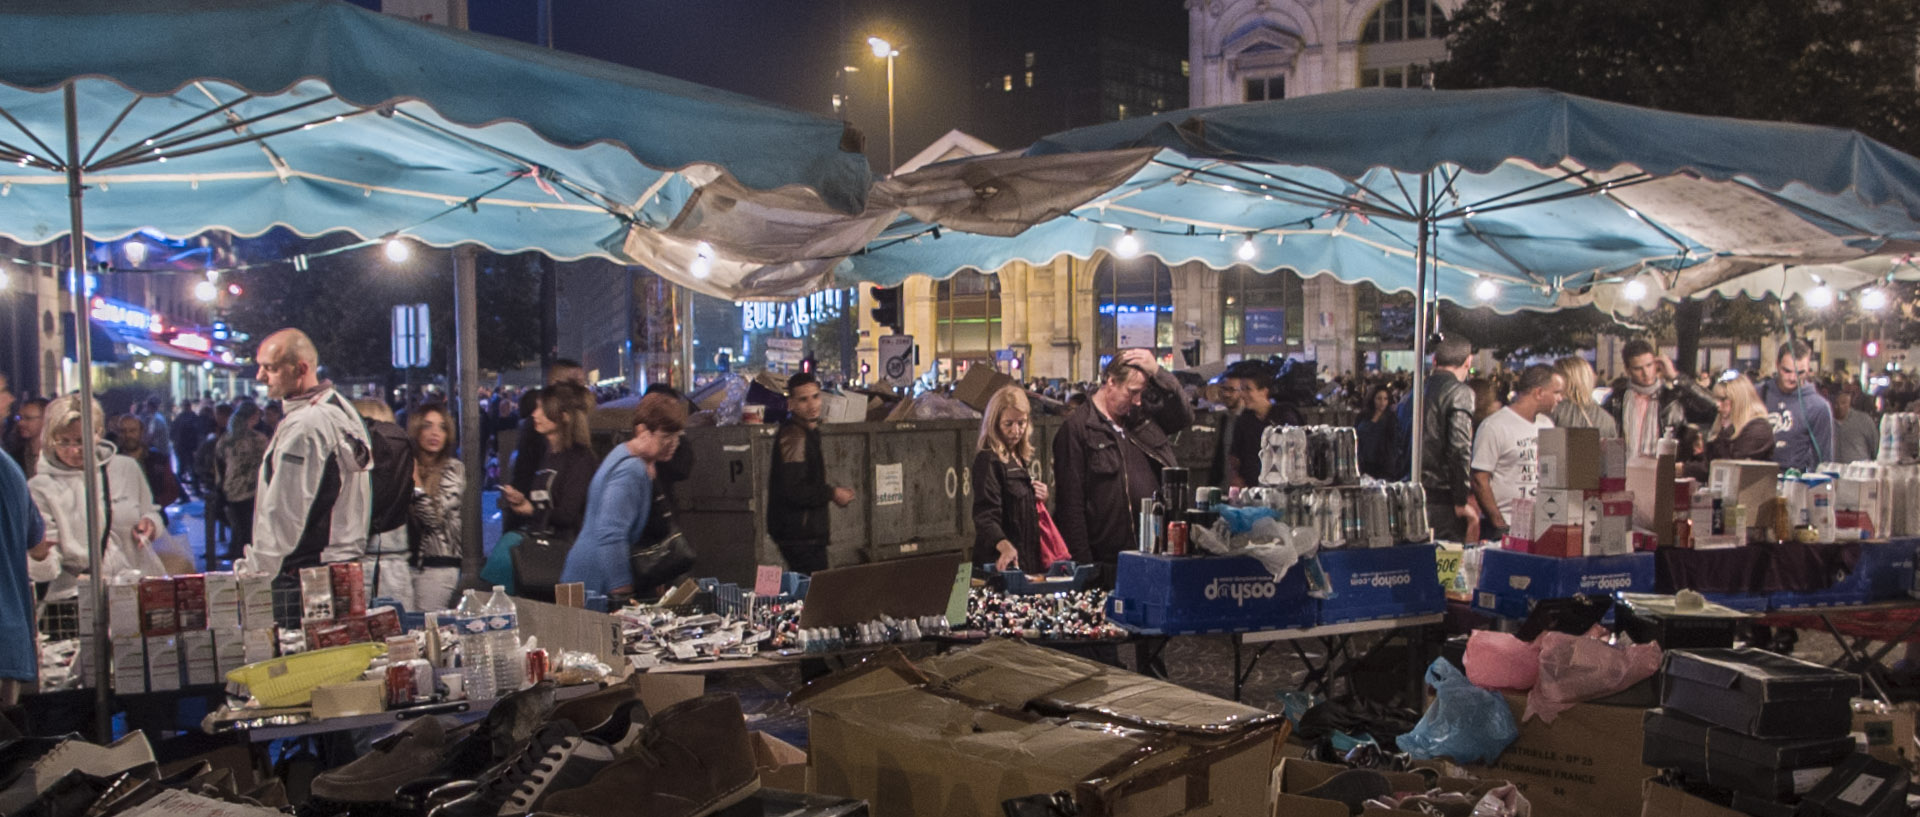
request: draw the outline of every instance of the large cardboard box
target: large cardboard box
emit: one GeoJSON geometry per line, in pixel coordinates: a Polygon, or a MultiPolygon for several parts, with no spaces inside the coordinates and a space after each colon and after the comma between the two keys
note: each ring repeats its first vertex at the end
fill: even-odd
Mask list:
{"type": "Polygon", "coordinates": [[[795,695],[794,703],[809,709],[809,775],[815,792],[868,800],[874,814],[1000,817],[1005,799],[1070,790],[1081,800],[1082,811],[1139,817],[1258,815],[1270,813],[1277,748],[1286,735],[1285,723],[1269,713],[1059,652],[1015,642],[998,640],[912,664],[895,651],[814,683],[795,695]]]}
{"type": "Polygon", "coordinates": [[[978,411],[984,412],[993,394],[1003,387],[1013,383],[1012,378],[989,365],[972,365],[955,386],[953,393],[954,398],[978,411]]]}
{"type": "Polygon", "coordinates": [[[1319,561],[1328,578],[1333,595],[1320,601],[1318,623],[1329,624],[1440,613],[1445,609],[1444,587],[1440,584],[1435,545],[1423,544],[1380,548],[1327,550],[1320,553],[1319,561]]]}
{"type": "Polygon", "coordinates": [[[1555,428],[1540,429],[1537,444],[1538,485],[1542,489],[1599,490],[1604,465],[1598,430],[1590,428],[1555,428]]]}
{"type": "Polygon", "coordinates": [[[1857,674],[1756,649],[1708,649],[1666,652],[1663,660],[1661,704],[1664,708],[1752,736],[1766,738],[1820,738],[1845,736],[1851,731],[1851,699],[1859,694],[1862,682],[1857,674]]]}
{"type": "Polygon", "coordinates": [[[1508,693],[1504,697],[1521,729],[1519,735],[1494,764],[1467,766],[1468,772],[1482,778],[1507,779],[1521,788],[1536,815],[1582,815],[1586,817],[1637,817],[1641,812],[1642,782],[1655,772],[1641,764],[1643,708],[1580,703],[1562,713],[1550,725],[1536,718],[1525,722],[1526,695],[1508,693]]]}
{"type": "Polygon", "coordinates": [[[1761,510],[1776,496],[1779,466],[1773,462],[1741,460],[1714,460],[1709,465],[1708,491],[1723,498],[1723,504],[1737,505],[1746,509],[1745,517],[1747,526],[1759,526],[1763,520],[1761,510]]]}
{"type": "Polygon", "coordinates": [[[1310,627],[1318,616],[1318,606],[1309,595],[1304,569],[1292,569],[1277,583],[1262,562],[1247,556],[1207,557],[1175,557],[1127,551],[1119,554],[1115,588],[1108,604],[1108,616],[1126,624],[1170,633],[1310,627]]]}
{"type": "Polygon", "coordinates": [[[1662,454],[1655,457],[1638,457],[1631,460],[1627,467],[1627,488],[1634,496],[1634,525],[1652,532],[1659,547],[1668,547],[1674,544],[1674,520],[1675,496],[1674,483],[1676,475],[1675,457],[1671,454],[1662,454]]]}

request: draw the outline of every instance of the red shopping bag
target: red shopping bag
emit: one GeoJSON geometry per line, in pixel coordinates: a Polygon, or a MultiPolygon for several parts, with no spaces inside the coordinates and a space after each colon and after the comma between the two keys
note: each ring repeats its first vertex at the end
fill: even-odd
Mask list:
{"type": "Polygon", "coordinates": [[[1049,513],[1044,503],[1036,500],[1040,550],[1044,564],[1038,567],[1043,571],[1055,562],[1071,560],[1068,547],[1063,537],[1049,513]]]}

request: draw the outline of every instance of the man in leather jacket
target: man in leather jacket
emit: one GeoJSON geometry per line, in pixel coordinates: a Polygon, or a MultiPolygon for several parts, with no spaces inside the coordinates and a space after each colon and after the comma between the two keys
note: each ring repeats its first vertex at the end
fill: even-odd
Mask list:
{"type": "Polygon", "coordinates": [[[1623,346],[1622,359],[1628,373],[1628,387],[1611,392],[1601,406],[1614,418],[1631,455],[1655,455],[1658,440],[1669,430],[1689,422],[1707,430],[1712,428],[1718,412],[1718,401],[1690,377],[1679,376],[1671,359],[1656,354],[1653,346],[1644,339],[1636,339],[1623,346]],[[1645,423],[1650,416],[1657,421],[1652,424],[1645,423]]]}
{"type": "MultiPolygon", "coordinates": [[[[1161,369],[1148,350],[1134,348],[1116,356],[1103,372],[1103,384],[1086,403],[1069,414],[1053,441],[1054,516],[1075,562],[1102,564],[1102,584],[1110,587],[1119,552],[1136,547],[1139,502],[1158,492],[1160,468],[1178,465],[1170,436],[1192,424],[1193,414],[1175,377],[1161,369]]],[[[1191,498],[1162,498],[1169,502],[1188,502],[1191,498]]]]}
{"type": "Polygon", "coordinates": [[[1421,482],[1426,494],[1429,520],[1435,539],[1470,543],[1479,539],[1479,516],[1474,506],[1470,466],[1473,444],[1473,419],[1476,406],[1472,390],[1464,384],[1470,370],[1471,344],[1463,338],[1446,338],[1435,347],[1433,366],[1426,385],[1423,425],[1421,482]]]}

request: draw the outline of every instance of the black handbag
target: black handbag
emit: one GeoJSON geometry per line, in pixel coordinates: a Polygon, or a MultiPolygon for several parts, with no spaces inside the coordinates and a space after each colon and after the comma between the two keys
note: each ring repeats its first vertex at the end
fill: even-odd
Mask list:
{"type": "Polygon", "coordinates": [[[573,543],[571,539],[555,533],[549,523],[551,487],[556,475],[552,469],[542,469],[535,474],[533,489],[528,497],[536,509],[527,529],[517,532],[522,541],[509,552],[517,596],[551,603],[556,600],[554,586],[560,583],[568,555],[573,543]]]}
{"type": "Polygon", "coordinates": [[[648,528],[659,531],[660,538],[650,544],[638,543],[629,549],[629,565],[632,578],[634,595],[644,597],[652,595],[652,589],[672,582],[692,569],[695,561],[695,551],[673,519],[671,500],[662,490],[656,488],[651,507],[657,510],[656,518],[650,521],[648,528]]]}

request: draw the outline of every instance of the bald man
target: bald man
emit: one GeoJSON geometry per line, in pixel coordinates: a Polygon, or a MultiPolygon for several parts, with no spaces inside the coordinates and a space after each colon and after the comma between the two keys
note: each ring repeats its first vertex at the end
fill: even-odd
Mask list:
{"type": "Polygon", "coordinates": [[[256,378],[266,384],[271,398],[281,401],[286,415],[273,435],[260,465],[254,522],[254,538],[236,569],[290,577],[303,567],[359,560],[367,548],[370,507],[369,469],[373,463],[364,425],[350,403],[318,376],[318,355],[309,337],[297,329],[283,329],[265,338],[256,355],[259,368],[256,378]]]}

